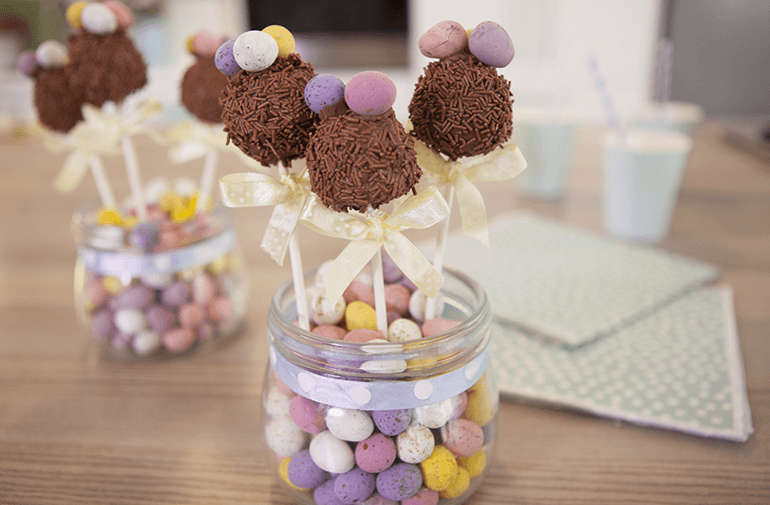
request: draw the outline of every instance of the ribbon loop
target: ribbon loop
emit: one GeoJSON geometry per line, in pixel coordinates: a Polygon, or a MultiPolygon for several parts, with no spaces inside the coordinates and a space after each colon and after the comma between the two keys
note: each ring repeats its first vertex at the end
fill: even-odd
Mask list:
{"type": "Polygon", "coordinates": [[[217,150],[226,151],[236,154],[244,164],[250,165],[254,162],[235,146],[227,143],[227,134],[220,125],[210,125],[197,121],[185,121],[176,125],[167,132],[163,142],[175,144],[169,151],[169,156],[172,161],[177,164],[201,158],[210,152],[217,150]]]}

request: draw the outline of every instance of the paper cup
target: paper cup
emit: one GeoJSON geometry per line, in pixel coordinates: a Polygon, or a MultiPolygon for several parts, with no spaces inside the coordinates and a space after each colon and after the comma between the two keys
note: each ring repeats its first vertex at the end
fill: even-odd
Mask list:
{"type": "Polygon", "coordinates": [[[522,193],[536,198],[553,199],[564,197],[572,151],[572,142],[575,122],[566,117],[550,113],[528,112],[514,115],[514,137],[529,166],[516,179],[519,188],[522,193]]]}
{"type": "Polygon", "coordinates": [[[679,132],[632,129],[622,137],[613,131],[604,138],[603,162],[604,166],[604,197],[603,216],[606,229],[618,237],[641,241],[658,242],[667,236],[692,142],[689,137],[679,132]]]}
{"type": "Polygon", "coordinates": [[[639,128],[670,131],[678,131],[691,137],[694,136],[697,127],[703,120],[704,116],[704,112],[703,108],[696,104],[681,102],[668,102],[662,104],[658,103],[654,103],[647,106],[640,111],[633,122],[634,126],[639,128]]]}

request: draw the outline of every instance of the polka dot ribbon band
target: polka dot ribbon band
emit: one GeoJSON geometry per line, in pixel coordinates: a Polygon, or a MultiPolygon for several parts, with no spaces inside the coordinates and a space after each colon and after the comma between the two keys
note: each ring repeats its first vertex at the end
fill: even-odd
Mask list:
{"type": "Polygon", "coordinates": [[[308,371],[290,362],[278,352],[271,342],[269,353],[270,363],[281,381],[298,394],[319,403],[336,407],[363,410],[389,410],[415,408],[432,404],[448,399],[465,391],[478,381],[486,371],[489,361],[489,355],[486,349],[470,362],[448,373],[418,380],[390,380],[358,381],[335,378],[308,371]]]}

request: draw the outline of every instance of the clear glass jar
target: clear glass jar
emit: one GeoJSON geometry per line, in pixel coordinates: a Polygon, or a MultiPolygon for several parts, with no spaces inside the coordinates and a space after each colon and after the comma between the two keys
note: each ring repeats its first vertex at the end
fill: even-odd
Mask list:
{"type": "Polygon", "coordinates": [[[359,343],[327,339],[295,326],[294,294],[291,281],[280,287],[274,295],[268,316],[270,351],[263,392],[265,442],[275,457],[268,460],[285,490],[297,504],[328,505],[335,503],[391,503],[453,505],[465,502],[482,483],[495,449],[498,393],[490,372],[487,346],[490,336],[491,314],[487,296],[479,284],[461,273],[446,269],[442,294],[444,305],[440,317],[460,322],[454,328],[431,337],[405,342],[359,343]]]}
{"type": "Polygon", "coordinates": [[[249,278],[227,209],[216,207],[182,222],[149,219],[144,224],[128,226],[98,224],[96,205],[80,208],[73,216],[72,229],[78,247],[74,284],[76,311],[79,319],[108,356],[120,358],[160,359],[213,349],[237,334],[246,313],[249,291],[249,278]]]}

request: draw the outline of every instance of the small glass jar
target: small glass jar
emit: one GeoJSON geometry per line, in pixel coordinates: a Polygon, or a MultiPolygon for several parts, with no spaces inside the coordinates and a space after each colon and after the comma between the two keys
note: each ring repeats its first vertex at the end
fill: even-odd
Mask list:
{"type": "Polygon", "coordinates": [[[482,483],[495,450],[498,392],[491,375],[487,346],[490,337],[491,313],[486,294],[479,284],[461,273],[445,269],[442,291],[443,309],[439,317],[459,322],[452,329],[431,337],[399,343],[383,341],[361,343],[327,339],[296,327],[294,293],[289,281],[275,292],[268,316],[270,350],[263,392],[265,442],[274,456],[268,460],[285,490],[297,504],[324,505],[335,503],[359,503],[372,499],[371,503],[437,503],[453,505],[465,502],[482,483]]]}
{"type": "Polygon", "coordinates": [[[213,349],[237,334],[246,313],[249,291],[249,275],[244,265],[229,213],[224,207],[216,207],[182,222],[149,219],[143,224],[102,225],[97,220],[98,207],[91,205],[82,208],[73,215],[72,229],[78,248],[74,281],[76,310],[79,319],[108,356],[120,358],[164,358],[213,349]]]}

